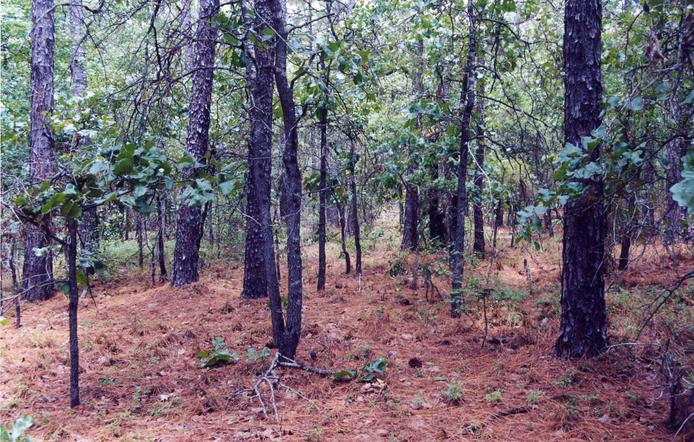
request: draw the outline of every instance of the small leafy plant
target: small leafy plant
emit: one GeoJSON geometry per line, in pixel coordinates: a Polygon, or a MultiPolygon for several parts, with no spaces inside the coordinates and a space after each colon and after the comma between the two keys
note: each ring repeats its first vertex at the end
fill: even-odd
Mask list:
{"type": "Polygon", "coordinates": [[[262,359],[270,355],[270,349],[267,347],[263,347],[260,352],[257,352],[253,347],[249,347],[246,352],[247,358],[251,361],[257,361],[262,359]]]}
{"type": "Polygon", "coordinates": [[[493,391],[488,393],[484,396],[484,400],[491,403],[497,403],[501,402],[502,398],[502,392],[499,390],[495,390],[493,391]]]}
{"type": "Polygon", "coordinates": [[[388,363],[387,359],[383,358],[379,358],[369,362],[363,367],[362,371],[363,377],[359,379],[359,382],[365,383],[372,382],[376,379],[378,374],[383,374],[388,363]]]}
{"type": "Polygon", "coordinates": [[[446,401],[450,404],[455,406],[459,405],[462,399],[462,386],[458,381],[454,381],[446,384],[446,389],[443,394],[446,401]]]}
{"type": "Polygon", "coordinates": [[[232,359],[235,362],[239,360],[238,354],[232,353],[227,349],[223,339],[220,337],[215,337],[212,341],[212,348],[209,350],[202,350],[197,352],[196,355],[199,359],[201,368],[207,368],[214,367],[231,363],[232,359]]]}
{"type": "Polygon", "coordinates": [[[30,442],[30,438],[22,435],[33,425],[33,419],[29,416],[22,416],[16,420],[9,432],[4,426],[0,425],[0,442],[30,442]]]}

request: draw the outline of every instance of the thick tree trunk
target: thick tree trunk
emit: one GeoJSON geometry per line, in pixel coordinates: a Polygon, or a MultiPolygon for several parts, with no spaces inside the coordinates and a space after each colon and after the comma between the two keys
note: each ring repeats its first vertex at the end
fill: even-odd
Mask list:
{"type": "Polygon", "coordinates": [[[468,0],[467,13],[469,24],[469,43],[465,69],[463,77],[460,101],[462,109],[460,134],[458,178],[456,197],[456,228],[454,234],[454,246],[452,252],[452,293],[451,316],[456,318],[461,316],[462,292],[461,294],[463,274],[465,239],[465,215],[467,204],[466,180],[467,172],[468,147],[470,139],[470,125],[471,115],[475,105],[475,82],[474,65],[476,54],[475,23],[473,0],[468,0]]]}
{"type": "Polygon", "coordinates": [[[484,180],[483,171],[485,151],[484,135],[484,122],[482,105],[480,104],[478,107],[479,114],[476,138],[477,138],[477,146],[475,154],[475,175],[474,182],[477,194],[474,203],[473,213],[474,225],[474,238],[473,249],[475,254],[480,258],[485,258],[484,218],[482,207],[484,180]]]}
{"type": "MultiPolygon", "coordinates": [[[[560,333],[555,346],[558,355],[572,357],[594,356],[602,351],[608,344],[604,292],[604,270],[605,212],[603,200],[603,184],[599,176],[584,181],[582,194],[569,200],[565,207],[564,222],[561,311],[560,333]]],[[[564,124],[565,142],[581,147],[581,137],[590,137],[592,132],[600,126],[600,107],[602,88],[600,67],[601,59],[601,5],[599,0],[566,0],[564,21],[565,29],[563,50],[565,79],[565,117],[564,124]]],[[[588,153],[591,161],[600,161],[600,146],[588,153]]]]}
{"type": "MultiPolygon", "coordinates": [[[[31,115],[29,167],[29,185],[36,185],[51,178],[54,170],[55,155],[54,148],[54,134],[50,120],[53,109],[54,28],[54,0],[32,0],[31,69],[31,115]]],[[[31,224],[26,224],[24,233],[25,244],[22,287],[25,299],[32,301],[48,299],[53,295],[53,274],[52,255],[48,250],[38,255],[34,250],[47,247],[51,242],[41,227],[31,224]]]]}
{"type": "MultiPolygon", "coordinates": [[[[327,119],[327,108],[322,108],[318,110],[319,117],[320,139],[320,178],[319,201],[319,216],[318,229],[319,251],[319,265],[317,279],[317,291],[325,290],[326,274],[326,203],[328,191],[327,186],[327,176],[328,172],[327,167],[327,128],[328,124],[327,119]]],[[[323,76],[324,82],[327,77],[323,76]]]]}
{"type": "MultiPolygon", "coordinates": [[[[188,116],[188,126],[186,144],[186,151],[199,162],[204,164],[209,142],[210,107],[213,83],[213,69],[215,54],[215,47],[217,31],[212,22],[219,9],[219,0],[200,0],[200,19],[197,26],[195,46],[195,70],[193,77],[188,116]]],[[[193,207],[183,200],[179,205],[176,229],[176,240],[173,263],[172,286],[180,286],[197,281],[200,242],[203,234],[204,213],[202,207],[193,207]]],[[[191,179],[195,173],[194,168],[188,167],[182,171],[183,179],[191,179]]]]}
{"type": "MultiPolygon", "coordinates": [[[[275,79],[283,115],[284,139],[283,160],[286,176],[286,184],[288,211],[286,218],[287,230],[288,303],[286,325],[282,324],[273,337],[282,355],[294,359],[300,338],[302,317],[302,269],[300,223],[302,196],[302,180],[298,162],[298,144],[297,121],[293,92],[287,77],[288,35],[286,24],[286,0],[271,0],[270,4],[276,36],[275,79]]],[[[273,315],[273,331],[275,327],[274,323],[282,316],[281,304],[277,305],[279,317],[275,318],[275,305],[280,303],[280,299],[274,299],[270,292],[273,315]]]]}

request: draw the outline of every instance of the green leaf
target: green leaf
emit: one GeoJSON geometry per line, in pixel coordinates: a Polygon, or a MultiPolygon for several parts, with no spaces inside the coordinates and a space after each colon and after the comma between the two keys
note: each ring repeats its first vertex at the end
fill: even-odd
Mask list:
{"type": "Polygon", "coordinates": [[[336,371],[332,376],[335,381],[342,382],[347,382],[353,380],[357,375],[357,371],[355,370],[339,370],[341,371],[336,371]]]}
{"type": "Polygon", "coordinates": [[[9,324],[9,320],[3,316],[0,316],[0,326],[7,326],[9,324]]]}
{"type": "Polygon", "coordinates": [[[116,163],[116,165],[114,168],[114,174],[118,176],[129,174],[133,169],[134,163],[132,158],[124,158],[116,163]]]}

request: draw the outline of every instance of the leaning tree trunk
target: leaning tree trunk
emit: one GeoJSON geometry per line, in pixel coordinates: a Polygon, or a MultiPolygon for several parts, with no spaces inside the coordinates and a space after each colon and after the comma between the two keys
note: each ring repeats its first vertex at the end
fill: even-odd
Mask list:
{"type": "MultiPolygon", "coordinates": [[[[268,293],[268,277],[265,259],[265,248],[273,249],[272,223],[269,224],[269,236],[265,237],[262,219],[271,219],[272,139],[272,110],[274,75],[273,67],[274,55],[274,46],[269,41],[252,43],[248,40],[243,43],[248,62],[246,72],[251,100],[249,153],[246,191],[247,205],[244,268],[244,279],[242,297],[249,299],[266,297],[268,293]]],[[[272,20],[268,2],[264,1],[255,3],[255,21],[246,9],[246,5],[242,2],[244,22],[247,28],[259,35],[267,25],[266,21],[272,20]]],[[[276,268],[273,251],[272,265],[276,268]]],[[[279,277],[277,272],[274,278],[279,277]]]]}
{"type": "MultiPolygon", "coordinates": [[[[593,356],[601,352],[608,343],[604,291],[604,246],[606,231],[606,221],[603,197],[603,182],[598,175],[583,181],[583,190],[580,195],[571,198],[565,207],[564,222],[561,311],[560,333],[555,346],[558,356],[578,357],[593,356]]],[[[565,27],[563,46],[565,81],[565,111],[564,128],[565,142],[581,147],[583,137],[591,137],[592,132],[601,125],[600,108],[602,88],[600,67],[601,63],[601,5],[599,0],[566,0],[564,21],[565,27]]],[[[591,152],[584,152],[592,162],[600,162],[600,145],[591,152]]]]}
{"type": "Polygon", "coordinates": [[[473,249],[475,254],[480,258],[484,258],[485,254],[484,219],[482,207],[482,199],[484,179],[483,170],[485,152],[484,133],[484,127],[483,108],[481,104],[477,107],[479,112],[476,139],[477,137],[477,148],[475,154],[475,175],[474,182],[477,194],[475,198],[473,210],[474,230],[474,238],[473,249]]]}
{"type": "MultiPolygon", "coordinates": [[[[275,80],[282,110],[284,139],[283,160],[286,176],[287,207],[288,211],[286,215],[287,233],[288,300],[286,322],[278,325],[277,333],[273,337],[282,355],[291,358],[295,357],[301,333],[302,311],[302,271],[300,226],[302,197],[301,192],[302,179],[298,163],[298,144],[297,121],[293,90],[287,78],[288,34],[286,23],[286,0],[270,0],[270,6],[273,18],[272,22],[276,33],[275,80]]],[[[282,313],[280,299],[271,300],[271,308],[274,312],[274,305],[280,303],[279,308],[280,318],[282,313]]],[[[276,319],[273,313],[273,330],[274,332],[276,319]]]]}
{"type": "Polygon", "coordinates": [[[456,318],[461,316],[463,267],[464,263],[465,215],[467,204],[466,180],[467,172],[468,147],[470,139],[470,123],[471,115],[475,105],[475,85],[474,64],[476,52],[475,23],[473,0],[468,0],[467,11],[469,23],[469,43],[465,69],[463,77],[460,101],[462,109],[459,150],[459,156],[458,179],[456,195],[456,228],[454,234],[454,246],[452,252],[452,293],[451,316],[456,318]]]}
{"type": "MultiPolygon", "coordinates": [[[[54,148],[54,134],[50,120],[53,109],[54,28],[54,0],[32,0],[31,69],[31,125],[29,139],[30,144],[29,165],[29,184],[34,185],[50,179],[54,170],[55,155],[54,148]]],[[[43,249],[49,245],[49,238],[41,227],[31,224],[26,224],[24,233],[25,245],[22,288],[25,298],[30,301],[37,301],[50,298],[53,293],[53,277],[52,252],[45,250],[39,254],[35,249],[43,249]]]]}
{"type": "MultiPolygon", "coordinates": [[[[213,69],[215,54],[215,47],[217,31],[212,22],[219,9],[219,0],[200,0],[200,17],[197,28],[195,46],[195,70],[193,76],[188,117],[188,127],[186,145],[186,151],[195,158],[197,162],[204,164],[209,142],[210,109],[213,81],[213,69]]],[[[198,281],[198,267],[200,243],[203,232],[204,216],[202,207],[189,206],[186,201],[182,201],[179,206],[176,230],[176,240],[173,263],[172,286],[180,286],[198,281]]],[[[185,180],[193,178],[196,172],[192,166],[183,170],[182,175],[185,180]]]]}

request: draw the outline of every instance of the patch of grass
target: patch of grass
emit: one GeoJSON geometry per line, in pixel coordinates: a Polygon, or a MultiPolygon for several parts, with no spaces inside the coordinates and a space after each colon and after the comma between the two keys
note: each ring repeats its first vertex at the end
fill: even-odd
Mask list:
{"type": "Polygon", "coordinates": [[[577,374],[575,369],[571,369],[566,372],[564,376],[553,383],[558,386],[564,388],[568,387],[574,384],[576,380],[576,374],[577,374]]]}
{"type": "Polygon", "coordinates": [[[502,392],[499,390],[495,390],[488,393],[484,396],[484,400],[488,402],[493,404],[500,403],[502,400],[502,392]]]}
{"type": "Polygon", "coordinates": [[[456,406],[460,404],[463,395],[461,382],[454,381],[446,384],[443,396],[448,404],[456,406]]]}
{"type": "Polygon", "coordinates": [[[527,392],[527,402],[530,407],[537,405],[544,394],[542,391],[536,390],[531,390],[527,392]]]}

